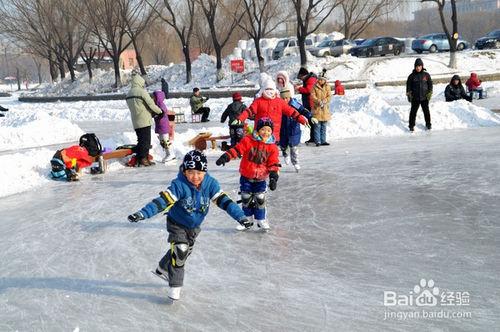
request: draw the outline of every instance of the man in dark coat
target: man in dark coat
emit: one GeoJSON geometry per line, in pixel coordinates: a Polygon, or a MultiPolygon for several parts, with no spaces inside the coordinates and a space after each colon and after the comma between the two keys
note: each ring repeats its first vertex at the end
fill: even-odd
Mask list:
{"type": "Polygon", "coordinates": [[[408,100],[411,104],[411,109],[409,119],[409,128],[410,132],[414,131],[415,122],[416,116],[419,106],[421,106],[423,111],[427,129],[431,130],[431,120],[429,108],[429,102],[432,96],[433,88],[432,80],[430,75],[423,66],[423,61],[418,57],[415,62],[413,72],[408,77],[406,87],[406,93],[408,100]]]}
{"type": "MultiPolygon", "coordinates": [[[[302,104],[304,108],[310,111],[312,110],[311,105],[312,105],[311,98],[311,92],[317,80],[317,76],[313,73],[308,71],[305,67],[300,67],[297,77],[298,79],[302,80],[303,84],[302,86],[298,85],[295,86],[295,90],[302,95],[302,104]]],[[[315,124],[310,122],[309,121],[310,129],[310,139],[305,143],[314,143],[314,139],[313,135],[314,129],[315,124]]]]}
{"type": "Polygon", "coordinates": [[[472,97],[471,97],[466,93],[464,88],[461,82],[459,75],[454,75],[451,80],[449,85],[445,88],[445,98],[447,102],[456,101],[454,100],[464,99],[470,102],[472,101],[472,97]]]}
{"type": "Polygon", "coordinates": [[[163,78],[161,78],[161,91],[163,91],[165,95],[165,99],[167,99],[168,98],[169,88],[168,82],[163,78]]]}

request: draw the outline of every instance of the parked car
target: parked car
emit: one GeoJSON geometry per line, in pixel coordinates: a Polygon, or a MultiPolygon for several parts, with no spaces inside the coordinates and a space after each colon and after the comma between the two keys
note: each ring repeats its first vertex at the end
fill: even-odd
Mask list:
{"type": "MultiPolygon", "coordinates": [[[[299,53],[299,49],[297,39],[293,38],[288,38],[284,39],[281,39],[277,44],[273,51],[272,59],[276,60],[284,56],[294,55],[299,53]]],[[[306,49],[308,49],[314,46],[312,39],[306,37],[305,43],[306,49]]]]}
{"type": "Polygon", "coordinates": [[[370,57],[376,55],[382,55],[391,54],[398,55],[404,51],[404,42],[403,42],[392,37],[377,37],[379,38],[368,39],[359,45],[351,48],[350,53],[355,56],[365,56],[370,57]]]}
{"type": "Polygon", "coordinates": [[[476,49],[495,48],[500,48],[500,29],[498,29],[485,34],[487,35],[476,40],[475,45],[476,49]]]}
{"type": "Polygon", "coordinates": [[[348,54],[351,48],[355,46],[355,43],[347,39],[340,40],[325,40],[316,46],[309,49],[311,54],[319,57],[330,56],[339,56],[343,54],[348,54]]]}
{"type": "MultiPolygon", "coordinates": [[[[425,51],[432,53],[439,51],[449,51],[450,47],[446,34],[442,33],[435,33],[422,36],[415,39],[412,43],[412,49],[419,54],[425,51]]],[[[460,51],[469,48],[470,46],[468,42],[459,37],[457,41],[457,50],[460,51]]]]}

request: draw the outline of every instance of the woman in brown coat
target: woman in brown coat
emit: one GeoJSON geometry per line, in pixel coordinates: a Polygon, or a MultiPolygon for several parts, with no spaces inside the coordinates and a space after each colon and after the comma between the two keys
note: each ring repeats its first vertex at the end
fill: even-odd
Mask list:
{"type": "Polygon", "coordinates": [[[323,69],[322,73],[318,75],[318,79],[312,90],[311,95],[311,99],[313,103],[312,107],[312,111],[313,117],[317,119],[319,122],[314,128],[314,139],[316,146],[325,145],[330,145],[326,141],[326,132],[327,122],[331,119],[330,108],[331,93],[331,89],[326,79],[326,69],[323,69]]]}

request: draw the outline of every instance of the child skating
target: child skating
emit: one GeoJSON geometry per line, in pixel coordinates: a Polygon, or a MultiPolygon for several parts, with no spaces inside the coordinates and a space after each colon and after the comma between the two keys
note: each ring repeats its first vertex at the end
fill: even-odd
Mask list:
{"type": "Polygon", "coordinates": [[[228,197],[221,189],[217,180],[208,174],[206,156],[195,149],[186,154],[176,179],[172,181],[169,187],[139,211],[127,217],[130,222],[137,222],[163,212],[167,213],[167,222],[168,240],[170,248],[160,261],[155,273],[168,280],[170,287],[168,293],[169,298],[176,300],[180,298],[180,294],[183,284],[185,263],[192,251],[196,238],[200,232],[200,226],[209,210],[210,201],[214,202],[217,206],[225,211],[244,228],[250,228],[254,223],[249,220],[239,206],[228,197]]]}
{"type": "Polygon", "coordinates": [[[153,92],[153,96],[155,104],[162,110],[162,114],[155,117],[155,133],[157,133],[159,141],[161,146],[165,151],[165,155],[161,162],[165,162],[164,163],[175,159],[175,155],[170,152],[170,147],[171,143],[169,139],[170,134],[170,126],[168,114],[168,110],[164,102],[165,98],[165,94],[162,90],[158,90],[153,92]]]}
{"type": "MultiPolygon", "coordinates": [[[[269,176],[269,186],[270,190],[275,190],[277,186],[277,182],[279,177],[278,173],[280,165],[278,156],[279,152],[273,136],[273,123],[271,119],[265,117],[259,119],[255,130],[252,135],[245,136],[237,145],[226,152],[216,161],[217,166],[224,165],[232,159],[242,157],[239,170],[241,175],[240,180],[240,192],[243,209],[245,216],[250,217],[254,216],[257,226],[267,231],[270,227],[266,217],[266,180],[269,176]]],[[[250,228],[243,224],[237,227],[238,230],[244,230],[250,228]]]]}
{"type": "MultiPolygon", "coordinates": [[[[280,131],[281,140],[280,140],[279,144],[286,164],[292,164],[298,173],[300,169],[298,154],[298,146],[301,140],[301,129],[298,122],[291,118],[283,116],[282,119],[282,125],[280,131]]],[[[287,102],[292,107],[314,124],[318,123],[317,119],[312,117],[311,112],[304,108],[301,103],[291,96],[291,91],[287,88],[283,88],[280,93],[281,98],[287,102]]]]}
{"type": "Polygon", "coordinates": [[[229,119],[230,139],[231,143],[231,147],[233,147],[243,138],[244,134],[244,126],[241,122],[234,125],[232,124],[240,115],[246,108],[246,105],[242,101],[242,97],[240,93],[237,92],[232,95],[233,102],[229,105],[228,105],[226,109],[223,113],[221,117],[221,123],[225,122],[228,117],[229,119]]]}

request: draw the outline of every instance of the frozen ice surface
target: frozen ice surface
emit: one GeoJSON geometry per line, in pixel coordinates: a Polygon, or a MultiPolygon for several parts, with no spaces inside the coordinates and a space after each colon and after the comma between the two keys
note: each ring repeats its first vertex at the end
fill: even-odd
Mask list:
{"type": "MultiPolygon", "coordinates": [[[[283,167],[276,191],[268,195],[269,218],[272,229],[269,233],[235,231],[236,223],[213,205],[191,256],[187,261],[185,284],[181,300],[172,304],[167,298],[167,285],[150,273],[167,248],[163,215],[134,225],[127,222],[126,216],[140,208],[166,186],[176,173],[176,167],[159,165],[144,169],[124,169],[76,183],[52,182],[37,190],[0,199],[0,331],[40,331],[235,331],[381,331],[412,330],[419,331],[494,330],[499,328],[500,216],[499,127],[431,132],[398,137],[350,139],[332,142],[330,147],[300,147],[302,170],[297,175],[291,166],[283,167]],[[437,310],[471,312],[471,318],[407,319],[386,318],[386,312],[409,312],[423,309],[415,306],[386,307],[383,303],[384,290],[408,295],[422,279],[432,279],[440,290],[469,292],[470,305],[430,308],[437,310]]],[[[209,154],[210,171],[233,198],[237,198],[238,163],[233,161],[223,168],[215,167],[215,154],[209,154]]]]}

